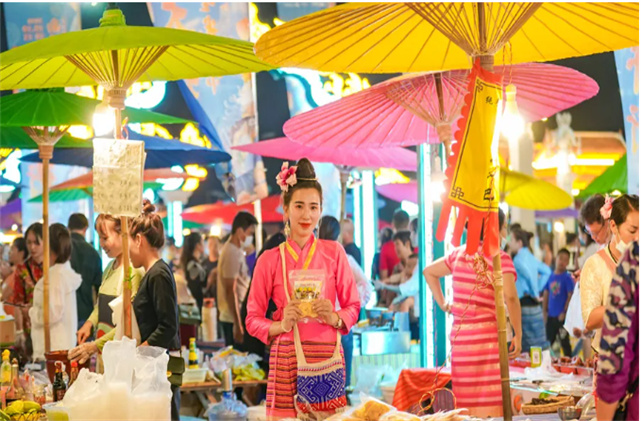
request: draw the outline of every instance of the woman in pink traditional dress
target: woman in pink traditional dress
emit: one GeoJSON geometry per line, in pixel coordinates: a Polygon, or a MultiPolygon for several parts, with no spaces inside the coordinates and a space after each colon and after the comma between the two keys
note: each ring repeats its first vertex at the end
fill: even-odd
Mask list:
{"type": "MultiPolygon", "coordinates": [[[[294,332],[298,329],[303,353],[308,364],[325,361],[336,355],[338,333],[346,335],[358,318],[360,307],[359,296],[343,246],[336,242],[316,239],[313,233],[321,216],[322,200],[322,189],[316,178],[315,171],[308,159],[301,159],[296,167],[288,168],[286,162],[277,178],[283,192],[283,207],[289,233],[283,249],[277,248],[264,252],[257,262],[248,301],[246,324],[248,333],[266,343],[272,342],[266,406],[269,419],[297,417],[295,396],[300,394],[297,388],[299,362],[296,355],[294,332]],[[321,298],[314,302],[313,309],[319,318],[309,319],[307,323],[301,322],[303,314],[293,295],[292,273],[307,271],[321,272],[325,278],[321,298]],[[270,298],[278,307],[271,320],[265,317],[270,298]],[[281,256],[285,256],[285,265],[289,280],[285,283],[281,256]],[[335,310],[336,301],[340,304],[340,310],[335,310]],[[289,283],[288,295],[283,287],[289,283]]],[[[335,410],[346,406],[345,393],[330,400],[329,405],[335,410]]],[[[344,370],[342,379],[344,388],[344,370]]]]}
{"type": "MultiPolygon", "coordinates": [[[[494,292],[492,286],[479,281],[473,266],[473,256],[467,255],[464,246],[460,246],[447,257],[437,260],[425,269],[424,274],[437,304],[443,311],[453,313],[454,319],[451,336],[452,347],[452,386],[458,408],[467,408],[474,417],[502,417],[502,403],[498,340],[498,333],[494,292]],[[440,278],[453,275],[453,301],[451,305],[446,303],[440,285],[440,278]]],[[[521,311],[515,283],[516,279],[516,272],[508,254],[500,251],[504,286],[504,296],[510,320],[514,329],[514,337],[510,346],[510,358],[520,355],[522,334],[521,325],[521,311]]],[[[499,223],[502,240],[506,237],[505,215],[499,209],[499,223]]],[[[490,277],[492,277],[492,261],[486,257],[490,277]]]]}

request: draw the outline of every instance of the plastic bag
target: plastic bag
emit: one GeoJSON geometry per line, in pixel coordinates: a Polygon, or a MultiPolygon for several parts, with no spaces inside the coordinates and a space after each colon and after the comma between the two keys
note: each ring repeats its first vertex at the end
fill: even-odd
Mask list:
{"type": "Polygon", "coordinates": [[[407,412],[403,412],[394,410],[387,413],[381,417],[379,421],[421,421],[419,417],[413,414],[407,412]]]}
{"type": "MultiPolygon", "coordinates": [[[[109,305],[112,310],[112,321],[115,327],[115,331],[114,340],[121,340],[124,336],[124,330],[125,322],[123,300],[123,296],[121,295],[109,302],[109,305]]],[[[135,340],[137,344],[141,344],[141,337],[135,313],[132,308],[131,314],[132,336],[135,340]]]]}
{"type": "Polygon", "coordinates": [[[134,371],[133,392],[133,401],[137,402],[130,416],[135,417],[139,414],[146,420],[168,420],[171,416],[171,402],[172,396],[171,385],[166,374],[169,358],[164,349],[156,347],[139,347],[136,351],[136,363],[134,371]]]}
{"type": "Polygon", "coordinates": [[[351,414],[352,418],[354,418],[365,421],[378,421],[386,414],[392,411],[397,411],[392,406],[370,396],[360,393],[361,404],[354,409],[351,414]]]}
{"type": "Polygon", "coordinates": [[[104,377],[107,384],[123,383],[126,390],[131,390],[134,370],[136,350],[136,341],[125,337],[120,340],[109,341],[105,344],[103,349],[104,377]]]}
{"type": "Polygon", "coordinates": [[[579,329],[582,333],[585,329],[585,325],[582,316],[580,294],[580,286],[579,282],[577,282],[567,310],[565,322],[564,327],[571,337],[575,337],[574,333],[574,329],[579,329]]]}
{"type": "Polygon", "coordinates": [[[104,375],[92,373],[85,369],[81,370],[78,378],[66,393],[63,404],[69,411],[71,421],[82,420],[170,420],[170,408],[172,396],[171,387],[166,375],[169,357],[163,348],[145,347],[136,348],[135,340],[124,338],[119,341],[109,341],[103,349],[103,358],[105,371],[104,375]]]}
{"type": "Polygon", "coordinates": [[[290,282],[293,284],[294,298],[300,301],[299,307],[303,314],[301,321],[306,322],[319,317],[313,309],[313,305],[318,299],[322,298],[324,292],[325,278],[325,272],[318,270],[295,270],[290,272],[289,277],[290,282]]]}
{"type": "Polygon", "coordinates": [[[70,420],[103,420],[108,407],[107,402],[102,395],[103,387],[103,376],[99,374],[93,373],[86,369],[81,369],[77,379],[67,391],[62,402],[64,407],[68,410],[70,420]]]}

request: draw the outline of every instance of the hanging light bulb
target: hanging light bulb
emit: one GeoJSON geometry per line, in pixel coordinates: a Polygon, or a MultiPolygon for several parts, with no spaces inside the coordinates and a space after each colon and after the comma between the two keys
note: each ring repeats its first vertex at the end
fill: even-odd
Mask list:
{"type": "Polygon", "coordinates": [[[505,87],[506,99],[505,107],[501,123],[501,133],[510,141],[516,141],[522,136],[525,130],[525,123],[518,109],[516,99],[516,86],[510,84],[505,87]]]}
{"type": "Polygon", "coordinates": [[[96,136],[104,136],[114,131],[115,123],[115,115],[114,110],[110,107],[103,101],[96,106],[93,118],[93,125],[94,131],[96,136]]]}

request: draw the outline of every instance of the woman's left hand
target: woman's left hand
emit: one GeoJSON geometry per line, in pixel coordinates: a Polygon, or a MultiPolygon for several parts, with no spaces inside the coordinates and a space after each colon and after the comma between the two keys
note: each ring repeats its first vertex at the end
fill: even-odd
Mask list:
{"type": "Polygon", "coordinates": [[[330,300],[326,299],[319,299],[313,303],[313,310],[323,322],[330,325],[334,325],[336,321],[335,316],[334,306],[330,300]]]}
{"type": "Polygon", "coordinates": [[[512,359],[519,357],[521,353],[521,338],[517,336],[514,336],[511,342],[509,350],[509,358],[512,359]]]}

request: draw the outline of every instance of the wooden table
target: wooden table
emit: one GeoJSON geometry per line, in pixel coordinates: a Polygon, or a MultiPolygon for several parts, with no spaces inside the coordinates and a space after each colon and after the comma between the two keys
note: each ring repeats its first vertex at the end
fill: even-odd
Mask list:
{"type": "MultiPolygon", "coordinates": [[[[193,383],[183,384],[180,389],[182,394],[194,394],[201,406],[198,412],[198,417],[202,419],[210,405],[219,401],[215,395],[222,391],[222,384],[217,381],[210,381],[212,382],[193,383]]],[[[243,389],[243,401],[249,406],[254,406],[256,403],[249,400],[245,394],[245,389],[267,386],[267,380],[261,380],[259,381],[238,381],[233,383],[234,389],[240,388],[243,389]]]]}

